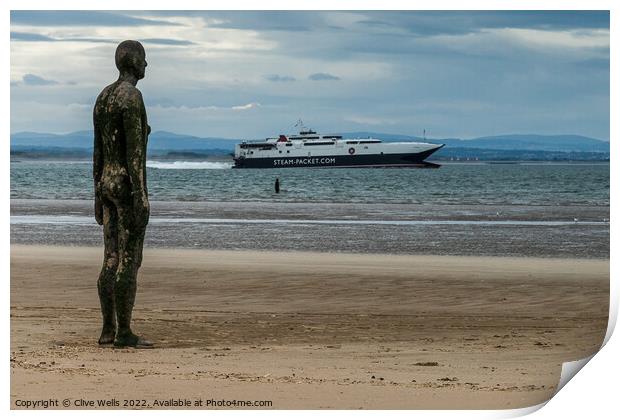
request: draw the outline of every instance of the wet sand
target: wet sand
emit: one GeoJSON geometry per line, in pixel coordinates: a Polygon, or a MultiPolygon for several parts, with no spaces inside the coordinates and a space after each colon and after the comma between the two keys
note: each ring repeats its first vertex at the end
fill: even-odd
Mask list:
{"type": "Polygon", "coordinates": [[[116,349],[97,346],[100,318],[96,287],[102,252],[100,248],[12,245],[11,250],[11,404],[15,409],[17,400],[114,399],[138,399],[152,406],[155,400],[188,399],[271,400],[273,408],[513,408],[535,405],[553,396],[563,362],[587,357],[598,349],[605,334],[608,310],[609,260],[340,254],[332,253],[146,249],[134,315],[134,330],[157,343],[153,350],[116,349]]]}
{"type": "MultiPolygon", "coordinates": [[[[324,252],[420,255],[453,255],[564,258],[609,258],[609,206],[575,205],[571,206],[390,204],[251,202],[171,202],[151,201],[151,216],[144,246],[152,248],[175,248],[245,250],[255,249],[294,252],[324,252]]],[[[11,243],[24,245],[103,246],[101,228],[94,221],[92,200],[49,200],[11,199],[11,243]]]]}

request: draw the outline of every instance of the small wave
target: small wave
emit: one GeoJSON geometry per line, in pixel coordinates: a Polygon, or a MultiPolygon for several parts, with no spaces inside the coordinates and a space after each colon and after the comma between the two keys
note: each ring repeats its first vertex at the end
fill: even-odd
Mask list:
{"type": "MultiPolygon", "coordinates": [[[[148,221],[157,224],[175,224],[179,223],[200,224],[226,224],[230,225],[243,224],[300,225],[384,225],[407,226],[425,225],[429,226],[438,225],[466,225],[489,226],[609,226],[609,222],[591,221],[565,221],[561,220],[543,221],[502,220],[498,221],[494,220],[375,220],[325,219],[250,219],[228,218],[201,218],[189,217],[185,218],[169,217],[151,217],[148,221]]],[[[16,225],[46,224],[59,225],[91,225],[96,223],[92,216],[70,215],[11,215],[10,223],[16,225]]]]}
{"type": "Polygon", "coordinates": [[[232,168],[232,163],[225,162],[203,161],[177,161],[171,162],[151,161],[147,161],[147,167],[151,168],[162,169],[228,169],[232,168]]]}

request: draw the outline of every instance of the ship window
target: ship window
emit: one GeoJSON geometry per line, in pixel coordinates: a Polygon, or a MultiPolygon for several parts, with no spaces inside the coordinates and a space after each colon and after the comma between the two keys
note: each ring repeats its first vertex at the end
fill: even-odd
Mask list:
{"type": "Polygon", "coordinates": [[[368,146],[364,146],[364,149],[368,149],[368,146]]]}
{"type": "Polygon", "coordinates": [[[379,143],[382,141],[378,140],[373,140],[367,141],[368,140],[364,141],[361,141],[358,143],[363,144],[375,143],[379,143]]]}
{"type": "Polygon", "coordinates": [[[286,147],[291,147],[292,145],[292,143],[288,143],[287,142],[286,147]]]}
{"type": "Polygon", "coordinates": [[[333,142],[314,142],[310,143],[304,143],[305,146],[311,146],[328,145],[332,145],[335,143],[333,142]]]}
{"type": "Polygon", "coordinates": [[[282,152],[282,150],[279,150],[280,155],[282,152]]]}
{"type": "Polygon", "coordinates": [[[287,153],[290,153],[290,150],[287,150],[287,153]]]}
{"type": "Polygon", "coordinates": [[[358,144],[358,141],[348,141],[345,143],[350,144],[358,144]]]}

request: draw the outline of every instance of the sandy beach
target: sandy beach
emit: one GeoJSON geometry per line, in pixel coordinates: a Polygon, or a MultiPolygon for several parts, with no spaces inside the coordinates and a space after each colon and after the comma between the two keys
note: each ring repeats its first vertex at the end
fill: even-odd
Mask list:
{"type": "Polygon", "coordinates": [[[77,400],[118,400],[121,409],[126,399],[147,407],[169,399],[270,401],[266,408],[284,409],[469,408],[517,408],[536,404],[551,398],[558,381],[562,362],[583,358],[598,350],[605,333],[608,312],[609,260],[385,255],[327,253],[146,249],[134,314],[134,330],[157,343],[153,350],[119,349],[98,346],[100,316],[96,285],[102,254],[101,248],[22,245],[11,245],[11,406],[16,409],[24,401],[68,399],[73,409],[77,400]]]}

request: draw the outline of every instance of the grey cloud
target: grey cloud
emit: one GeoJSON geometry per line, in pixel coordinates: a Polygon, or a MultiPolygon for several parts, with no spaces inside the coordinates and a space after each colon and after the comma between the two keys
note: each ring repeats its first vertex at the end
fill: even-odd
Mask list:
{"type": "Polygon", "coordinates": [[[374,31],[390,33],[400,30],[419,37],[447,34],[457,35],[477,32],[484,29],[511,28],[554,29],[571,30],[578,29],[609,28],[609,11],[573,11],[564,11],[356,11],[352,12],[324,11],[309,12],[305,11],[170,11],[148,12],[158,16],[200,16],[206,21],[215,20],[219,22],[210,22],[209,26],[213,27],[262,31],[280,31],[299,32],[335,30],[362,30],[369,29],[374,31]],[[339,26],[334,25],[339,15],[353,13],[363,17],[352,26],[345,23],[339,26]]]}
{"type": "Polygon", "coordinates": [[[317,17],[320,12],[263,11],[206,11],[200,10],[196,11],[178,10],[156,10],[158,11],[132,12],[135,17],[142,16],[149,19],[153,16],[160,17],[200,17],[212,27],[219,28],[248,30],[269,31],[287,31],[298,32],[309,31],[324,26],[320,25],[321,20],[317,17]]]}
{"type": "Polygon", "coordinates": [[[340,78],[336,76],[326,73],[315,73],[308,76],[308,80],[319,81],[341,80],[340,79],[340,78]]]}
{"type": "Polygon", "coordinates": [[[356,23],[371,26],[383,27],[387,27],[391,26],[390,22],[373,19],[364,19],[366,20],[359,21],[356,23]]]}
{"type": "Polygon", "coordinates": [[[54,80],[46,79],[45,79],[39,76],[32,74],[25,74],[22,79],[22,80],[25,85],[34,86],[41,86],[56,85],[60,83],[54,80]]]}
{"type": "Polygon", "coordinates": [[[150,25],[165,26],[179,26],[179,24],[163,20],[147,19],[128,15],[121,12],[93,11],[23,11],[11,11],[11,24],[21,24],[31,26],[134,26],[145,26],[150,25]]]}
{"type": "Polygon", "coordinates": [[[166,97],[155,97],[157,98],[148,99],[147,101],[147,105],[152,106],[171,107],[176,105],[176,103],[173,99],[166,97]]]}
{"type": "Polygon", "coordinates": [[[575,64],[577,66],[587,68],[591,68],[609,71],[610,65],[610,60],[607,56],[606,58],[593,58],[584,60],[576,61],[575,64]]]}
{"type": "Polygon", "coordinates": [[[56,41],[55,39],[47,36],[35,33],[18,32],[10,31],[10,39],[20,41],[46,41],[44,42],[56,41]]]}
{"type": "MultiPolygon", "coordinates": [[[[593,28],[608,29],[608,12],[553,13],[548,12],[349,12],[346,19],[339,19],[339,12],[299,12],[274,14],[258,12],[172,12],[130,12],[134,17],[164,20],[182,14],[204,18],[208,30],[211,19],[219,19],[218,27],[255,30],[258,39],[269,41],[273,49],[217,57],[215,73],[234,67],[239,70],[231,83],[185,77],[172,85],[169,78],[179,74],[175,67],[167,65],[149,75],[144,82],[148,104],[159,104],[160,129],[241,137],[271,135],[285,122],[297,120],[301,114],[311,124],[318,120],[326,131],[353,131],[342,115],[374,115],[378,121],[394,120],[395,124],[373,127],[379,130],[417,134],[424,127],[443,136],[473,136],[514,131],[569,132],[609,139],[609,49],[602,47],[547,48],[542,43],[535,48],[524,42],[514,42],[513,38],[484,29],[499,28],[528,28],[592,32],[593,28]],[[277,84],[294,74],[278,65],[285,60],[307,62],[309,71],[327,71],[343,78],[341,82],[315,81],[306,74],[298,76],[296,82],[277,84]],[[261,113],[211,115],[208,126],[198,109],[217,103],[228,108],[241,104],[262,103],[261,113]],[[365,70],[355,79],[344,76],[358,68],[365,70]],[[314,87],[330,87],[326,89],[304,89],[304,79],[314,87]],[[264,83],[245,83],[258,75],[264,83]],[[335,37],[334,23],[345,27],[335,37]],[[186,112],[185,107],[198,108],[197,112],[186,112]],[[449,37],[434,37],[438,34],[454,34],[449,37]],[[458,36],[470,33],[481,33],[475,36],[458,36]]],[[[69,89],[65,80],[76,80],[81,69],[72,68],[61,78],[62,96],[56,86],[12,88],[26,85],[21,79],[12,83],[11,104],[29,116],[32,103],[50,101],[82,103],[93,90],[85,83],[69,89]]],[[[50,130],[45,124],[76,124],[69,114],[26,121],[17,113],[11,113],[16,128],[50,130]]],[[[202,73],[204,61],[190,54],[178,54],[183,56],[182,76],[202,73]]],[[[41,34],[11,33],[11,40],[54,42],[46,28],[40,28],[41,34]]],[[[106,44],[94,44],[77,53],[95,57],[106,44]]],[[[22,66],[43,76],[58,74],[36,64],[22,66]]],[[[167,60],[170,50],[181,49],[168,42],[167,52],[162,46],[158,60],[167,60]]],[[[162,34],[156,26],[143,36],[154,38],[162,34]]],[[[106,80],[114,64],[109,61],[109,67],[98,76],[106,80]]],[[[194,31],[205,31],[203,21],[197,21],[194,31]]],[[[15,26],[14,31],[28,30],[15,26]]],[[[217,42],[219,31],[213,31],[217,42]]]]}
{"type": "MultiPolygon", "coordinates": [[[[412,36],[402,31],[379,31],[368,30],[360,32],[348,31],[341,36],[333,37],[327,33],[315,33],[311,42],[302,42],[304,37],[292,35],[280,42],[280,48],[289,54],[302,57],[307,56],[329,60],[339,61],[361,59],[385,62],[410,59],[415,62],[422,60],[435,61],[439,59],[453,60],[459,58],[473,58],[481,60],[506,60],[513,61],[519,54],[530,60],[541,60],[545,54],[554,54],[556,59],[568,59],[572,54],[582,59],[595,57],[604,58],[609,56],[609,49],[602,47],[587,47],[570,49],[539,45],[535,49],[526,43],[510,42],[506,38],[493,32],[486,32],[469,38],[456,35],[445,38],[437,37],[412,36]]],[[[596,35],[592,30],[584,30],[586,34],[596,35]]]]}
{"type": "Polygon", "coordinates": [[[160,38],[150,38],[148,39],[142,39],[141,41],[145,43],[165,45],[184,46],[191,45],[195,45],[195,43],[191,41],[185,40],[176,39],[160,38]]]}
{"type": "Polygon", "coordinates": [[[36,33],[22,32],[14,32],[12,31],[10,35],[11,40],[16,41],[43,42],[80,42],[103,43],[114,43],[119,41],[110,39],[100,38],[84,38],[80,37],[62,38],[56,38],[36,33]]]}
{"type": "Polygon", "coordinates": [[[214,18],[223,21],[219,23],[211,23],[210,26],[223,28],[256,30],[271,31],[283,31],[300,32],[313,30],[322,25],[322,19],[319,13],[276,11],[255,11],[233,12],[214,12],[205,13],[204,18],[214,18]]]}
{"type": "Polygon", "coordinates": [[[77,37],[79,38],[65,38],[55,39],[55,41],[62,42],[80,42],[101,43],[115,43],[120,41],[121,40],[117,40],[102,38],[81,38],[77,37]]]}
{"type": "Polygon", "coordinates": [[[335,12],[277,11],[160,11],[144,12],[149,16],[140,16],[140,12],[74,11],[11,11],[11,24],[22,24],[32,26],[132,26],[159,25],[178,26],[178,23],[152,18],[151,16],[163,17],[180,16],[202,17],[212,27],[266,31],[287,31],[291,32],[320,31],[345,28],[333,24],[340,13],[355,13],[364,17],[355,24],[377,30],[393,31],[397,29],[404,30],[416,36],[430,36],[442,34],[465,34],[479,31],[483,29],[504,28],[573,29],[609,28],[609,11],[574,11],[566,10],[562,11],[376,11],[335,12]]]}
{"type": "Polygon", "coordinates": [[[609,12],[605,11],[469,11],[421,11],[415,12],[387,11],[385,12],[367,12],[368,19],[360,20],[358,24],[381,29],[397,28],[408,32],[415,36],[456,35],[478,32],[485,29],[514,28],[557,30],[598,29],[609,29],[609,12]]]}
{"type": "MultiPolygon", "coordinates": [[[[123,41],[119,39],[94,38],[82,37],[60,38],[56,38],[36,33],[20,32],[11,32],[11,40],[18,41],[41,42],[78,42],[101,43],[117,43],[123,41]]],[[[163,38],[149,38],[140,40],[143,42],[153,44],[178,46],[195,45],[195,43],[187,40],[163,38]]]]}
{"type": "Polygon", "coordinates": [[[58,39],[53,39],[53,41],[58,42],[78,42],[99,43],[116,43],[121,41],[119,40],[108,39],[102,38],[60,38],[58,39]]]}
{"type": "Polygon", "coordinates": [[[294,77],[283,75],[271,74],[273,75],[268,75],[264,78],[272,82],[292,82],[296,80],[294,77]]]}
{"type": "Polygon", "coordinates": [[[207,23],[209,27],[218,28],[261,31],[270,31],[279,32],[283,31],[294,32],[300,32],[321,31],[329,29],[334,30],[346,29],[339,25],[335,25],[326,19],[327,14],[333,14],[339,12],[307,11],[153,11],[148,13],[152,16],[167,16],[200,17],[207,23]]]}

